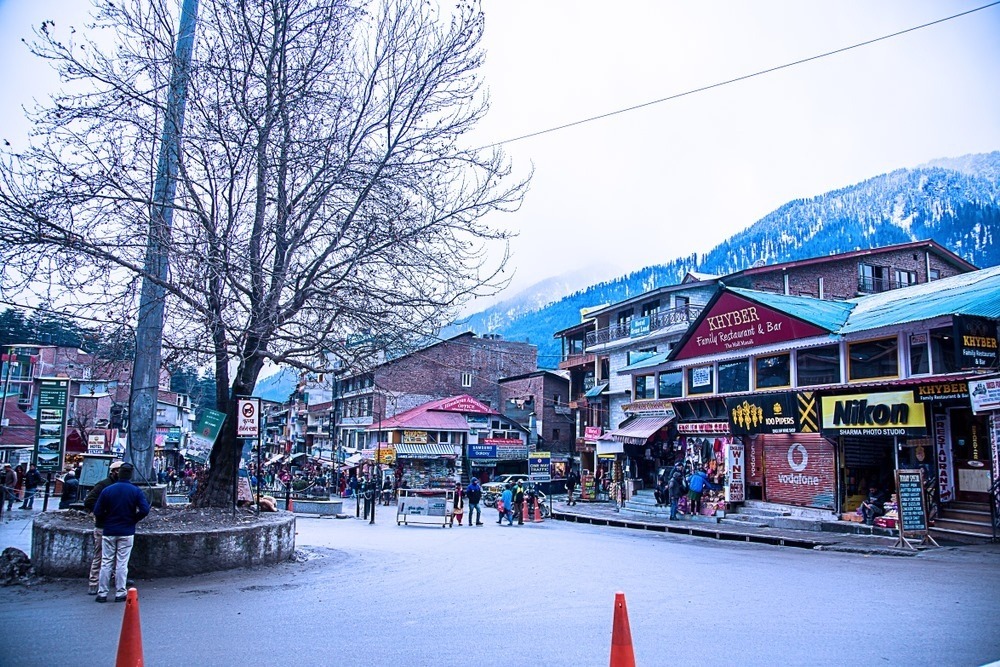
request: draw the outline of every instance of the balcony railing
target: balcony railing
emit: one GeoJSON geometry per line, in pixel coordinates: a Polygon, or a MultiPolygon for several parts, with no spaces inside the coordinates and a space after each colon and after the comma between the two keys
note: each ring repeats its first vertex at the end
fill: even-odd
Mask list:
{"type": "Polygon", "coordinates": [[[559,363],[559,368],[562,370],[579,366],[593,364],[596,358],[594,354],[585,354],[575,354],[569,355],[559,363]]]}
{"type": "Polygon", "coordinates": [[[901,282],[894,279],[871,277],[858,277],[858,291],[861,293],[879,293],[907,287],[914,285],[917,282],[901,282]]]}
{"type": "MultiPolygon", "coordinates": [[[[700,306],[689,305],[672,309],[659,311],[650,316],[650,324],[649,331],[651,332],[679,324],[689,323],[696,319],[702,310],[700,306]]],[[[607,328],[587,333],[586,344],[589,347],[631,337],[631,322],[626,322],[613,325],[607,328]]]]}

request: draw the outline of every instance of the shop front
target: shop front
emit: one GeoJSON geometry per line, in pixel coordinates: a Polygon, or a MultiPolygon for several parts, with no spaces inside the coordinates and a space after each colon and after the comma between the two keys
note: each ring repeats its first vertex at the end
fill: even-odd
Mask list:
{"type": "Polygon", "coordinates": [[[742,502],[746,499],[746,483],[745,472],[746,450],[743,439],[732,434],[728,422],[682,422],[676,425],[685,456],[684,461],[685,469],[690,472],[702,470],[707,474],[708,484],[701,498],[701,514],[711,516],[731,508],[731,504],[742,502]]]}
{"type": "Polygon", "coordinates": [[[527,464],[528,452],[527,444],[520,439],[506,438],[483,438],[477,443],[470,443],[467,447],[467,456],[469,468],[469,478],[476,477],[482,484],[500,475],[509,474],[528,474],[527,464]]]}
{"type": "Polygon", "coordinates": [[[453,488],[455,484],[456,456],[454,446],[446,444],[399,443],[394,446],[396,465],[396,477],[405,488],[415,489],[428,488],[453,488]]]}
{"type": "Polygon", "coordinates": [[[631,489],[652,488],[656,485],[657,476],[675,463],[675,430],[671,426],[677,417],[670,403],[665,401],[644,401],[640,404],[630,404],[623,407],[630,417],[618,428],[607,434],[623,444],[624,462],[631,489]]]}

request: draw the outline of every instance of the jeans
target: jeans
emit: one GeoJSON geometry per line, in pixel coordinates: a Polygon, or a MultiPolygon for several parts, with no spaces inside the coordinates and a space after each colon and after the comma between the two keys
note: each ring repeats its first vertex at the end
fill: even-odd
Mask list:
{"type": "Polygon", "coordinates": [[[128,564],[135,536],[111,536],[103,535],[102,540],[102,562],[99,579],[98,596],[106,597],[109,591],[112,568],[115,574],[115,597],[124,597],[126,592],[128,564]]]}
{"type": "Polygon", "coordinates": [[[33,501],[36,494],[37,490],[36,488],[26,488],[24,500],[21,506],[22,509],[33,509],[33,501]]]}
{"type": "Polygon", "coordinates": [[[677,520],[678,510],[679,496],[673,496],[670,501],[670,520],[677,520]]]}
{"type": "Polygon", "coordinates": [[[473,514],[475,514],[475,523],[477,524],[481,523],[481,511],[479,503],[475,503],[469,502],[469,526],[473,525],[473,514]]]}

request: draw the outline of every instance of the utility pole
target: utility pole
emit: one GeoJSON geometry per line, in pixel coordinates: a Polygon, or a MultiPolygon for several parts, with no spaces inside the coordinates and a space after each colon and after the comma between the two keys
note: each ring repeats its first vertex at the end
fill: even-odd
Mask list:
{"type": "Polygon", "coordinates": [[[137,481],[151,483],[152,475],[164,312],[172,219],[190,66],[192,57],[199,0],[184,0],[183,4],[165,115],[154,190],[136,333],[136,350],[133,368],[130,402],[129,435],[125,457],[138,471],[137,481]]]}

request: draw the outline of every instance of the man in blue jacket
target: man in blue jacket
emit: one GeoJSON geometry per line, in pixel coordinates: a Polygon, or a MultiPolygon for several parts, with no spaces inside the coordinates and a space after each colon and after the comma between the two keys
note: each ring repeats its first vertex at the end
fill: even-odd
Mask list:
{"type": "Polygon", "coordinates": [[[115,573],[115,602],[124,602],[126,598],[126,588],[129,560],[133,545],[136,524],[148,515],[150,506],[145,496],[140,489],[131,483],[134,468],[129,464],[124,464],[118,470],[118,481],[106,487],[99,495],[93,511],[96,521],[103,522],[102,550],[102,560],[96,601],[100,603],[107,602],[112,569],[115,573]]]}

